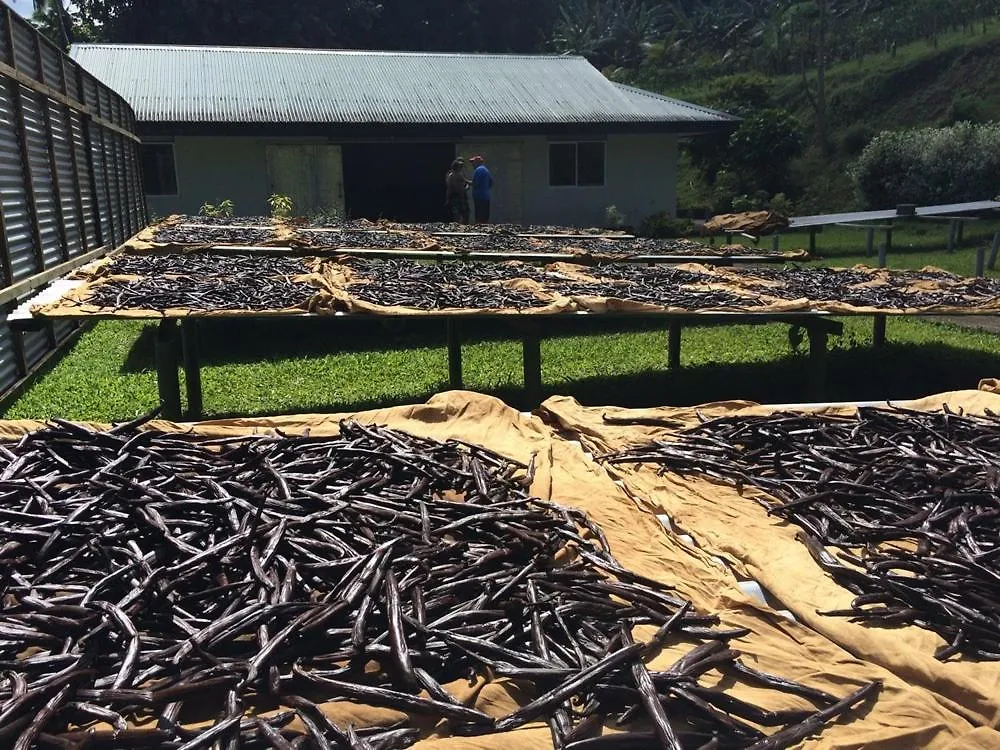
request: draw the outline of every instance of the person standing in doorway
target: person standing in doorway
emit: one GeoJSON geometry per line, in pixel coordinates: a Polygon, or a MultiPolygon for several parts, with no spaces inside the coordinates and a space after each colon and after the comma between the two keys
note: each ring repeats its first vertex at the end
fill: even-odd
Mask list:
{"type": "Polygon", "coordinates": [[[474,165],[474,171],[472,179],[472,193],[474,205],[476,223],[490,223],[491,194],[493,186],[493,179],[491,173],[485,164],[484,156],[477,155],[470,158],[470,162],[474,165]]]}
{"type": "Polygon", "coordinates": [[[449,170],[446,175],[446,191],[445,204],[448,210],[450,218],[454,223],[468,224],[470,219],[470,212],[467,192],[470,181],[466,179],[464,172],[464,159],[458,158],[453,161],[449,170]]]}

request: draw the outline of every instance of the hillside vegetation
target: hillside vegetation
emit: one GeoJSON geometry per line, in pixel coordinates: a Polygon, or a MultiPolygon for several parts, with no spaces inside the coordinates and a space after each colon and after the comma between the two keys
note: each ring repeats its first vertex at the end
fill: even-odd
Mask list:
{"type": "MultiPolygon", "coordinates": [[[[922,40],[897,48],[895,55],[887,52],[833,65],[826,70],[827,149],[823,150],[809,138],[815,134],[815,109],[800,73],[765,77],[769,100],[766,105],[786,110],[798,121],[806,142],[799,156],[790,162],[784,192],[794,199],[797,213],[857,208],[859,202],[846,167],[878,132],[921,126],[942,126],[961,121],[984,122],[1000,120],[1000,23],[991,23],[985,28],[953,32],[938,39],[937,44],[922,40]]],[[[663,93],[708,106],[720,106],[718,92],[742,76],[738,74],[705,79],[693,84],[659,85],[649,69],[633,71],[618,70],[611,74],[659,90],[663,93]]],[[[723,208],[702,174],[685,158],[686,172],[682,175],[681,206],[699,213],[723,208]]],[[[805,77],[815,79],[815,70],[808,69],[805,77]]]]}

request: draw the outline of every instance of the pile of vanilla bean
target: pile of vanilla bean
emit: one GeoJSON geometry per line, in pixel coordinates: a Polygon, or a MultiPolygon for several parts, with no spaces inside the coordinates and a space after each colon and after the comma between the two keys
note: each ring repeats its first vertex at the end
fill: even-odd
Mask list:
{"type": "Polygon", "coordinates": [[[127,253],[114,256],[107,267],[107,272],[113,275],[210,277],[243,277],[247,275],[294,276],[308,273],[308,269],[302,258],[260,254],[196,252],[163,254],[143,253],[127,253]]]}
{"type": "Polygon", "coordinates": [[[216,225],[191,226],[177,225],[169,225],[155,230],[154,241],[158,243],[199,246],[222,245],[236,245],[259,246],[275,240],[277,236],[273,229],[256,226],[216,225]]]}
{"type": "Polygon", "coordinates": [[[850,608],[825,614],[846,616],[873,626],[915,625],[937,632],[945,641],[935,655],[942,660],[957,654],[969,659],[1000,660],[1000,419],[997,415],[971,416],[944,411],[933,413],[889,409],[861,408],[856,419],[797,413],[728,417],[705,422],[672,438],[603,457],[609,463],[652,463],[664,472],[705,476],[766,491],[769,497],[763,501],[770,513],[793,522],[817,563],[855,596],[850,608]]]}
{"type": "Polygon", "coordinates": [[[109,279],[91,287],[86,300],[88,304],[116,310],[145,310],[160,311],[171,309],[202,311],[227,310],[257,311],[294,309],[305,310],[320,290],[310,284],[275,275],[265,269],[255,272],[244,271],[237,276],[154,276],[133,280],[109,279]]]}
{"type": "Polygon", "coordinates": [[[878,692],[879,683],[865,684],[843,698],[745,666],[732,642],[747,631],[724,629],[667,586],[629,571],[617,562],[600,531],[585,514],[528,496],[533,467],[458,441],[442,443],[391,430],[344,421],[338,437],[255,436],[212,439],[137,429],[138,422],[100,432],[58,421],[15,442],[0,443],[0,569],[4,573],[0,614],[0,737],[13,748],[316,748],[364,750],[404,748],[432,731],[469,736],[508,731],[532,722],[548,723],[555,747],[780,748],[792,746],[878,692]],[[771,711],[738,698],[703,675],[709,671],[803,699],[800,710],[771,711]],[[498,718],[480,711],[468,697],[483,678],[518,680],[521,707],[498,718]],[[345,700],[390,710],[383,726],[355,726],[333,719],[345,700]],[[649,670],[643,661],[662,647],[687,643],[690,649],[667,669],[649,670]],[[613,740],[598,739],[607,720],[626,730],[613,740]],[[642,641],[632,635],[633,625],[653,625],[642,641]]]}
{"type": "Polygon", "coordinates": [[[872,283],[876,279],[869,273],[848,269],[810,268],[753,268],[740,273],[740,283],[749,289],[774,297],[791,300],[805,298],[816,301],[839,302],[856,306],[890,309],[924,308],[942,305],[962,307],[980,306],[1000,298],[1000,280],[983,278],[963,279],[947,272],[894,270],[885,272],[884,283],[872,283]],[[935,282],[940,288],[911,291],[910,286],[916,282],[935,282]],[[759,280],[772,283],[762,285],[759,280]]]}

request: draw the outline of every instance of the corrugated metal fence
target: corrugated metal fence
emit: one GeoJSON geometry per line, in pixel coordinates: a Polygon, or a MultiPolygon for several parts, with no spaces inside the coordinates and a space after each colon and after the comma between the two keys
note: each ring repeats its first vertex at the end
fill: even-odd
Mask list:
{"type": "Polygon", "coordinates": [[[76,323],[57,323],[40,331],[14,332],[7,325],[7,316],[17,301],[55,277],[123,242],[148,223],[141,180],[139,148],[133,111],[124,100],[76,64],[4,4],[0,20],[0,395],[7,392],[36,368],[56,347],[75,331],[76,323]]]}

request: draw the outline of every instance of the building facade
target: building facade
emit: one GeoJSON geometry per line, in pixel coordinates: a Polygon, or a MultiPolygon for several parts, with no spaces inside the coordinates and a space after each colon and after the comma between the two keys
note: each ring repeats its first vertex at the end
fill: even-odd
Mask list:
{"type": "Polygon", "coordinates": [[[455,156],[483,155],[494,176],[493,222],[592,226],[601,223],[612,205],[632,224],[657,211],[675,212],[677,149],[680,139],[733,128],[737,120],[725,114],[610,82],[581,57],[477,55],[121,45],[78,45],[70,52],[75,59],[118,92],[135,108],[143,143],[143,170],[148,206],[151,214],[197,213],[201,204],[232,200],[239,215],[267,214],[270,194],[290,196],[298,213],[418,221],[445,221],[444,175],[455,156]]]}

